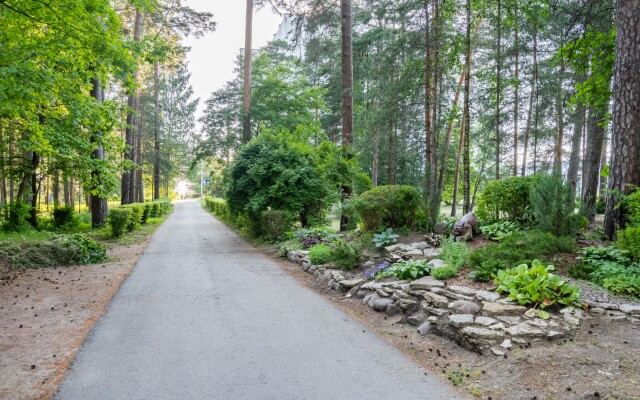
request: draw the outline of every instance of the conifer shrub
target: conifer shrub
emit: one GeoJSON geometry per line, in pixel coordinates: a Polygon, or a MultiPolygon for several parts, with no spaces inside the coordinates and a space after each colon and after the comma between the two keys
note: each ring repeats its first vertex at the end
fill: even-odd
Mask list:
{"type": "Polygon", "coordinates": [[[488,224],[503,221],[512,221],[524,225],[529,225],[533,223],[533,217],[531,207],[530,193],[532,188],[535,187],[541,178],[541,175],[531,175],[524,177],[512,177],[500,180],[496,180],[489,182],[485,189],[480,193],[475,211],[476,215],[483,223],[488,224]]]}
{"type": "Polygon", "coordinates": [[[129,223],[133,212],[131,208],[121,207],[116,207],[109,210],[107,221],[111,229],[111,236],[115,238],[122,236],[129,223]]]}
{"type": "Polygon", "coordinates": [[[566,236],[575,236],[580,226],[582,217],[575,212],[575,201],[570,189],[569,185],[565,183],[561,175],[554,173],[553,175],[541,176],[536,185],[532,187],[530,195],[531,207],[535,223],[538,230],[551,233],[557,237],[566,236]]]}
{"type": "Polygon", "coordinates": [[[378,232],[384,229],[390,228],[397,229],[405,227],[412,228],[414,224],[421,197],[419,191],[414,187],[406,185],[395,185],[391,186],[378,186],[351,200],[353,206],[361,218],[364,229],[369,232],[378,232]]]}

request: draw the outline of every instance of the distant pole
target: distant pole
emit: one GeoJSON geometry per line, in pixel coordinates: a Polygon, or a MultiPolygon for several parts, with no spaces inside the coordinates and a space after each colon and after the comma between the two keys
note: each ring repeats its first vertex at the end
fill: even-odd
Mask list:
{"type": "Polygon", "coordinates": [[[204,191],[203,193],[204,186],[203,173],[204,175],[203,166],[203,162],[201,159],[200,166],[200,197],[203,198],[204,196],[204,191]]]}

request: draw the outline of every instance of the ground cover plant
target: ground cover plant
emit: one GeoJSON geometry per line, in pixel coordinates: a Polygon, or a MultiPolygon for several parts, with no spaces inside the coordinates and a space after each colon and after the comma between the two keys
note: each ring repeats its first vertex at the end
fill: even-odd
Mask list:
{"type": "Polygon", "coordinates": [[[389,266],[376,273],[375,278],[378,279],[389,277],[402,280],[414,280],[430,274],[431,269],[425,260],[409,260],[396,263],[389,266]]]}
{"type": "Polygon", "coordinates": [[[521,229],[517,223],[510,221],[503,221],[487,225],[481,227],[480,229],[484,236],[494,241],[498,242],[509,236],[513,233],[521,229]]]}
{"type": "Polygon", "coordinates": [[[629,295],[640,299],[640,263],[632,261],[629,257],[629,252],[613,246],[592,246],[578,250],[580,262],[569,269],[570,276],[591,281],[602,286],[613,293],[629,295]]]}
{"type": "Polygon", "coordinates": [[[467,265],[469,258],[469,251],[465,242],[457,242],[452,237],[445,239],[442,243],[442,250],[439,256],[439,258],[443,260],[449,266],[459,270],[463,268],[467,265]]]}
{"type": "Polygon", "coordinates": [[[452,266],[447,265],[441,267],[435,268],[430,271],[432,277],[439,280],[444,280],[452,278],[456,276],[458,272],[458,269],[452,266]]]}

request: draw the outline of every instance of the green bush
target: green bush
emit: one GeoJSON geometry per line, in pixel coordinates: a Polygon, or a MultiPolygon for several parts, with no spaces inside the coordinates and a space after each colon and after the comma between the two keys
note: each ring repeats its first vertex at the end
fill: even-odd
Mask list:
{"type": "Polygon", "coordinates": [[[549,232],[558,237],[563,236],[575,236],[580,226],[581,216],[574,212],[575,206],[575,202],[574,197],[569,186],[558,173],[553,175],[541,176],[538,183],[531,188],[530,199],[534,218],[537,229],[544,232],[549,232]]]}
{"type": "Polygon", "coordinates": [[[372,183],[371,179],[369,175],[363,172],[357,172],[353,175],[352,182],[353,190],[354,194],[359,195],[371,189],[372,187],[372,183]]]}
{"type": "Polygon", "coordinates": [[[77,265],[101,262],[107,259],[107,256],[105,247],[82,235],[79,234],[59,236],[49,240],[35,243],[28,246],[9,258],[14,267],[21,268],[31,268],[52,267],[70,265],[77,265]]]}
{"type": "Polygon", "coordinates": [[[338,266],[346,270],[350,270],[356,267],[359,263],[361,254],[358,248],[348,243],[341,239],[337,239],[339,240],[334,241],[332,245],[331,255],[330,257],[332,262],[338,266]]]}
{"type": "Polygon", "coordinates": [[[526,225],[533,224],[533,217],[531,208],[530,193],[532,188],[536,186],[540,179],[540,175],[531,175],[524,177],[512,177],[500,180],[496,180],[489,182],[486,188],[480,193],[475,211],[478,218],[485,223],[493,223],[501,221],[511,221],[526,225]]]}
{"type": "Polygon", "coordinates": [[[143,214],[143,207],[138,203],[132,203],[134,204],[129,204],[121,207],[130,209],[131,213],[126,225],[126,229],[129,233],[140,228],[143,214]]]}
{"type": "Polygon", "coordinates": [[[456,276],[458,271],[455,267],[446,265],[448,266],[446,266],[441,267],[437,268],[431,270],[431,276],[435,278],[435,279],[444,280],[452,278],[456,276]]]}
{"type": "Polygon", "coordinates": [[[151,206],[150,217],[152,218],[156,218],[160,216],[160,206],[158,203],[154,202],[150,204],[152,205],[151,206]]]}
{"type": "Polygon", "coordinates": [[[481,230],[484,235],[491,240],[496,241],[500,241],[506,237],[519,230],[520,228],[518,224],[514,222],[508,221],[502,221],[481,227],[481,230]]]}
{"type": "Polygon", "coordinates": [[[629,295],[636,297],[640,297],[640,263],[632,263],[628,256],[629,252],[612,246],[607,247],[600,246],[596,247],[587,247],[578,251],[582,256],[579,257],[580,263],[574,265],[569,268],[569,272],[572,277],[589,280],[604,287],[613,293],[629,295]]]}
{"type": "Polygon", "coordinates": [[[111,229],[111,233],[112,237],[120,237],[124,232],[128,225],[131,218],[133,212],[131,208],[116,207],[109,210],[107,221],[111,229]]]}
{"type": "MultiPolygon", "coordinates": [[[[526,264],[522,264],[514,268],[497,271],[497,274],[493,275],[498,293],[506,293],[510,299],[515,300],[521,305],[544,309],[557,303],[567,306],[579,306],[580,291],[577,287],[570,285],[553,273],[554,269],[553,264],[546,267],[537,259],[532,262],[531,267],[526,264]]],[[[538,314],[541,318],[548,319],[550,315],[541,309],[538,314]]]]}
{"type": "Polygon", "coordinates": [[[459,270],[465,267],[468,262],[469,258],[469,252],[467,246],[464,242],[458,242],[452,238],[445,239],[442,243],[442,251],[439,256],[447,265],[459,270]]]}
{"type": "Polygon", "coordinates": [[[393,233],[393,229],[389,228],[388,229],[378,234],[374,234],[372,240],[376,248],[382,247],[396,243],[399,235],[393,233]]]}
{"type": "Polygon", "coordinates": [[[630,258],[634,261],[640,262],[640,226],[636,227],[628,227],[625,229],[618,232],[618,238],[616,243],[616,247],[627,251],[630,258]]]}
{"type": "Polygon", "coordinates": [[[75,212],[73,206],[66,206],[54,208],[53,213],[53,224],[55,228],[59,229],[65,227],[70,227],[77,226],[79,221],[75,216],[75,212]]]}
{"type": "Polygon", "coordinates": [[[572,252],[575,247],[575,239],[568,237],[556,237],[550,233],[533,230],[526,232],[516,232],[499,243],[492,243],[471,253],[469,257],[469,265],[473,270],[469,278],[480,281],[486,281],[499,270],[510,268],[516,265],[531,263],[535,259],[546,259],[558,253],[572,252]]]}
{"type": "Polygon", "coordinates": [[[314,246],[309,249],[309,255],[311,263],[315,265],[321,265],[326,264],[331,261],[331,257],[332,249],[325,244],[319,244],[314,246]]]}
{"type": "Polygon", "coordinates": [[[276,210],[265,210],[260,217],[260,236],[269,241],[274,242],[281,241],[292,228],[295,221],[295,218],[288,212],[276,210]]]}
{"type": "Polygon", "coordinates": [[[626,196],[623,201],[623,206],[625,211],[627,215],[627,226],[640,227],[640,189],[636,189],[633,193],[626,196]]]}
{"type": "Polygon", "coordinates": [[[144,225],[145,224],[147,224],[149,218],[150,218],[152,207],[152,203],[144,203],[143,206],[143,211],[141,219],[141,223],[144,225]]]}
{"type": "Polygon", "coordinates": [[[391,277],[403,280],[414,280],[430,274],[431,269],[425,260],[410,260],[396,263],[381,271],[376,275],[376,279],[387,277],[391,277]]]}
{"type": "Polygon", "coordinates": [[[4,215],[4,219],[2,225],[4,231],[20,231],[24,229],[28,229],[31,225],[27,222],[30,216],[31,205],[19,202],[15,202],[4,205],[1,209],[4,215]]]}
{"type": "Polygon", "coordinates": [[[352,199],[353,205],[361,218],[365,230],[371,232],[379,231],[383,229],[390,228],[396,229],[406,227],[412,228],[414,224],[416,213],[420,204],[420,192],[414,187],[406,185],[402,186],[378,186],[352,199]]]}

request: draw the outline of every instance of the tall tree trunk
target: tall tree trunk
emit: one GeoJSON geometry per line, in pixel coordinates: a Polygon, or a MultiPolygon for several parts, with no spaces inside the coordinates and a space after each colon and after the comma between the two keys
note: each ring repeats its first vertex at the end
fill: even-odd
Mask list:
{"type": "Polygon", "coordinates": [[[575,197],[577,189],[578,172],[580,163],[580,148],[585,117],[585,111],[584,104],[580,101],[578,101],[573,119],[574,129],[572,140],[572,147],[568,171],[567,178],[573,197],[575,197]]]}
{"type": "MultiPolygon", "coordinates": [[[[106,223],[108,209],[107,206],[107,199],[104,192],[102,194],[103,177],[99,166],[93,166],[91,173],[91,186],[88,198],[90,202],[91,218],[92,228],[98,228],[104,226],[106,223]]],[[[92,159],[97,163],[102,162],[105,158],[104,150],[102,142],[102,132],[92,132],[91,137],[91,142],[96,147],[92,154],[92,159]]],[[[99,79],[93,78],[92,81],[93,87],[91,91],[91,95],[96,101],[100,103],[104,101],[104,96],[99,79]]]]}
{"type": "Polygon", "coordinates": [[[470,142],[469,138],[470,134],[470,88],[471,66],[471,0],[466,0],[466,48],[465,69],[464,106],[464,112],[463,114],[465,119],[464,128],[463,165],[464,174],[463,185],[464,198],[463,211],[465,214],[469,212],[471,207],[470,194],[470,142]]]}
{"type": "Polygon", "coordinates": [[[430,4],[430,0],[424,0],[425,20],[425,164],[425,176],[427,185],[427,189],[430,185],[429,179],[431,175],[433,146],[432,148],[432,131],[431,126],[432,120],[431,116],[432,108],[431,104],[433,91],[431,85],[432,71],[431,67],[432,63],[431,59],[430,16],[429,8],[430,4]]]}
{"type": "MultiPolygon", "coordinates": [[[[351,0],[341,0],[341,32],[342,44],[341,48],[342,60],[342,144],[345,150],[343,155],[348,158],[348,148],[353,145],[353,65],[352,42],[352,9],[351,0]]],[[[352,189],[350,184],[344,182],[341,190],[343,204],[352,194],[352,189]]],[[[340,231],[346,230],[349,221],[344,214],[340,222],[340,231]]]]}
{"type": "MultiPolygon", "coordinates": [[[[600,160],[600,165],[601,171],[607,164],[607,151],[608,143],[607,130],[605,130],[604,135],[600,160]]],[[[605,192],[607,187],[608,179],[600,174],[600,180],[598,194],[598,198],[606,202],[606,197],[605,192]]]]}
{"type": "Polygon", "coordinates": [[[60,203],[60,170],[56,169],[53,176],[52,191],[54,208],[58,208],[60,203]]]}
{"type": "Polygon", "coordinates": [[[534,29],[533,40],[534,38],[533,47],[533,66],[530,97],[526,131],[525,130],[524,148],[521,175],[526,176],[527,158],[527,153],[532,123],[534,99],[536,95],[538,75],[537,48],[538,31],[536,26],[534,29]]]}
{"type": "Polygon", "coordinates": [[[136,168],[134,171],[134,193],[133,202],[142,203],[144,200],[143,164],[144,162],[143,151],[142,122],[142,116],[140,110],[140,97],[137,95],[136,102],[136,125],[135,132],[136,142],[135,159],[134,159],[136,168]]]}
{"type": "Polygon", "coordinates": [[[616,16],[616,54],[614,71],[613,110],[613,126],[612,161],[609,178],[609,192],[606,209],[605,220],[605,234],[612,238],[615,234],[616,226],[625,227],[627,222],[627,211],[622,207],[618,207],[619,197],[616,193],[629,194],[634,190],[633,185],[640,186],[640,85],[638,85],[637,67],[640,63],[640,9],[637,0],[618,0],[616,16]]]}
{"type": "Polygon", "coordinates": [[[392,122],[390,122],[389,130],[388,145],[388,154],[387,171],[388,185],[396,185],[396,178],[395,174],[396,170],[396,155],[397,139],[395,129],[392,122]]]}
{"type": "Polygon", "coordinates": [[[431,138],[432,142],[431,145],[432,149],[431,156],[432,158],[430,163],[432,167],[432,186],[431,188],[434,192],[436,188],[437,156],[438,150],[437,125],[438,117],[437,108],[439,103],[438,98],[438,93],[439,61],[438,35],[439,25],[439,0],[434,0],[433,27],[434,38],[433,41],[433,78],[431,102],[432,104],[432,111],[431,116],[432,120],[431,127],[432,131],[431,138]]]}
{"type": "Polygon", "coordinates": [[[157,60],[154,64],[154,154],[153,177],[153,200],[159,199],[160,189],[160,159],[159,120],[159,110],[160,106],[159,101],[159,63],[157,60]]]}
{"type": "Polygon", "coordinates": [[[515,52],[515,68],[514,75],[515,79],[514,92],[514,129],[513,152],[513,176],[518,176],[518,151],[519,129],[519,62],[519,50],[518,7],[518,3],[514,1],[515,32],[514,40],[515,52]]]}
{"type": "Polygon", "coordinates": [[[73,204],[71,198],[71,191],[69,177],[65,174],[63,172],[63,191],[64,203],[65,207],[73,206],[73,204]]]}
{"type": "Polygon", "coordinates": [[[584,205],[590,210],[588,217],[589,221],[593,222],[595,218],[595,204],[597,197],[600,174],[601,168],[600,164],[601,154],[605,133],[604,121],[607,110],[604,105],[597,110],[592,107],[588,120],[587,148],[586,159],[586,169],[582,172],[586,174],[582,200],[584,205]]]}
{"type": "Polygon", "coordinates": [[[458,84],[450,117],[449,118],[448,125],[443,148],[442,158],[439,169],[437,188],[439,192],[442,192],[444,188],[444,174],[445,176],[447,157],[448,159],[449,146],[451,141],[453,129],[453,125],[455,118],[455,113],[457,109],[462,87],[466,76],[464,69],[460,77],[458,84]]]}
{"type": "MultiPolygon", "coordinates": [[[[125,138],[127,147],[124,158],[132,163],[134,162],[135,142],[135,119],[136,97],[137,90],[135,87],[128,96],[127,103],[128,108],[126,119],[125,138]]],[[[131,204],[134,200],[134,191],[135,175],[132,169],[127,169],[122,173],[121,188],[121,204],[131,204]]],[[[142,35],[143,21],[144,14],[137,8],[134,25],[134,34],[133,39],[135,43],[139,43],[142,35]]],[[[136,68],[133,75],[134,85],[138,83],[138,69],[136,68]]],[[[137,63],[137,55],[135,59],[137,63]]]]}
{"type": "MultiPolygon", "coordinates": [[[[31,163],[31,172],[30,176],[31,192],[31,206],[30,213],[29,222],[34,228],[38,228],[37,211],[37,204],[39,189],[39,185],[37,171],[41,161],[40,156],[35,150],[32,154],[31,163]]],[[[41,125],[44,121],[44,117],[40,117],[41,125]]]]}
{"type": "MultiPolygon", "coordinates": [[[[560,70],[560,82],[558,86],[555,101],[557,124],[557,131],[554,158],[554,171],[555,169],[559,175],[562,171],[562,163],[563,147],[562,149],[564,134],[564,96],[562,86],[562,80],[564,79],[565,71],[565,60],[562,58],[560,70]]],[[[564,38],[562,42],[564,45],[564,38]]]]}
{"type": "Polygon", "coordinates": [[[500,146],[501,142],[500,123],[500,105],[501,97],[500,99],[501,89],[501,0],[497,0],[497,40],[496,73],[496,110],[495,114],[496,132],[496,152],[495,178],[500,180],[500,146]]]}
{"type": "Polygon", "coordinates": [[[250,112],[251,104],[251,92],[252,70],[252,24],[253,16],[254,0],[247,0],[246,11],[244,65],[243,99],[243,132],[242,139],[243,143],[248,143],[251,139],[251,116],[250,112]]]}
{"type": "Polygon", "coordinates": [[[465,129],[466,117],[463,113],[459,138],[458,153],[456,160],[456,165],[454,181],[452,203],[452,207],[451,216],[455,217],[457,213],[457,207],[459,187],[460,169],[461,160],[463,152],[465,129]]]}

